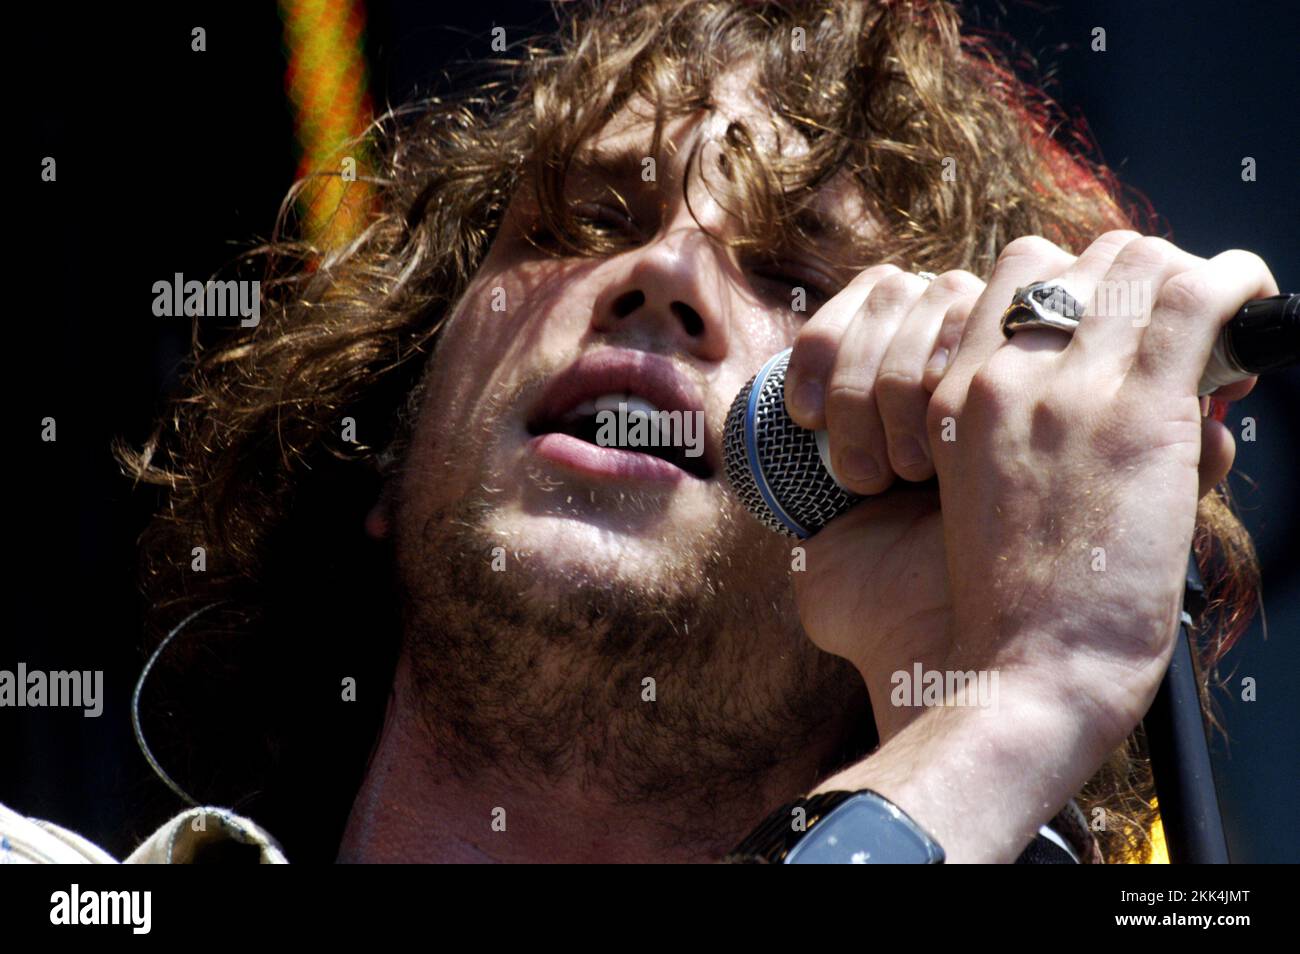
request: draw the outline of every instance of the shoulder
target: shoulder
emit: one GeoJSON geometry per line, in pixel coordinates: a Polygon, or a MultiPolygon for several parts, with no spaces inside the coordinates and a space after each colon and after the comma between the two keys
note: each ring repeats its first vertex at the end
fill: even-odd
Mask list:
{"type": "MultiPolygon", "coordinates": [[[[129,864],[286,864],[287,860],[280,846],[270,834],[249,819],[217,807],[197,807],[178,814],[158,829],[123,861],[129,864]]],[[[92,842],[73,832],[49,821],[24,816],[0,803],[0,862],[45,864],[70,863],[117,864],[117,860],[92,842]]]]}

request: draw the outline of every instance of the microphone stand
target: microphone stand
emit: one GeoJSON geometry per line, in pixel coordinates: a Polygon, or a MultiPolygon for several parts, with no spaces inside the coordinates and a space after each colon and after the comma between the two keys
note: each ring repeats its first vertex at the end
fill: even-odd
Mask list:
{"type": "MultiPolygon", "coordinates": [[[[1189,558],[1179,635],[1171,663],[1144,722],[1148,741],[1160,813],[1171,863],[1225,864],[1229,862],[1191,654],[1191,633],[1207,602],[1194,554],[1189,558]]],[[[1295,365],[1300,351],[1300,294],[1293,293],[1247,302],[1227,325],[1216,346],[1212,367],[1256,373],[1295,365]]],[[[1221,382],[1203,379],[1200,393],[1208,393],[1221,382]]]]}
{"type": "Polygon", "coordinates": [[[1207,602],[1194,554],[1189,558],[1179,635],[1172,660],[1143,723],[1147,737],[1161,821],[1171,864],[1225,864],[1229,861],[1191,653],[1193,628],[1207,602]]]}

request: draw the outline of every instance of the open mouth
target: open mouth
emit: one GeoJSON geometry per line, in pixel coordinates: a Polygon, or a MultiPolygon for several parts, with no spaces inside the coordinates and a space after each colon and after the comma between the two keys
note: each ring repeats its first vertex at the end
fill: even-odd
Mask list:
{"type": "Polygon", "coordinates": [[[620,348],[604,348],[580,358],[552,381],[528,419],[527,430],[542,445],[557,452],[559,458],[586,471],[617,477],[671,478],[674,474],[707,481],[715,475],[716,463],[706,429],[702,398],[694,383],[663,355],[620,348]]]}
{"type": "Polygon", "coordinates": [[[665,411],[643,396],[621,392],[609,392],[580,402],[556,418],[544,417],[529,425],[529,433],[535,436],[551,433],[561,433],[598,447],[648,455],[668,463],[699,479],[708,480],[714,475],[704,450],[703,412],[684,410],[665,411]]]}

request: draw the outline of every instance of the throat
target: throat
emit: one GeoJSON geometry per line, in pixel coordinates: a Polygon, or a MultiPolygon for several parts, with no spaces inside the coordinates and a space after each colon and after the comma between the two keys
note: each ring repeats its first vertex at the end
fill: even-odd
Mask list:
{"type": "Polygon", "coordinates": [[[339,863],[692,863],[718,860],[761,816],[764,800],[750,792],[743,805],[727,797],[732,812],[716,812],[720,793],[706,782],[688,798],[626,800],[578,761],[543,772],[534,764],[528,772],[479,761],[466,766],[464,749],[449,749],[426,730],[425,717],[409,703],[410,671],[404,663],[396,676],[399,689],[365,779],[354,803],[338,853],[339,863]]]}
{"type": "Polygon", "coordinates": [[[773,809],[801,792],[819,769],[805,760],[817,745],[783,761],[771,747],[760,754],[751,737],[739,762],[726,754],[735,750],[724,738],[686,737],[672,730],[667,734],[637,727],[627,714],[580,705],[581,720],[556,719],[552,711],[542,711],[520,736],[521,720],[511,720],[509,731],[519,742],[508,748],[467,744],[467,737],[483,725],[477,714],[456,724],[430,724],[430,719],[449,720],[446,710],[428,711],[420,695],[429,688],[405,657],[398,667],[392,705],[367,775],[355,800],[338,856],[340,862],[514,862],[693,863],[719,860],[773,809]]]}

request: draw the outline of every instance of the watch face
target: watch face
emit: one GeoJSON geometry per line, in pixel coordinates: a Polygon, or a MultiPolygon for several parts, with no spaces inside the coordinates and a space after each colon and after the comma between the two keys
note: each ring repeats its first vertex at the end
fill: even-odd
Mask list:
{"type": "Polygon", "coordinates": [[[869,793],[859,793],[841,804],[817,822],[786,856],[785,864],[880,864],[901,863],[914,864],[941,863],[944,857],[942,849],[909,818],[887,802],[869,793]]]}

